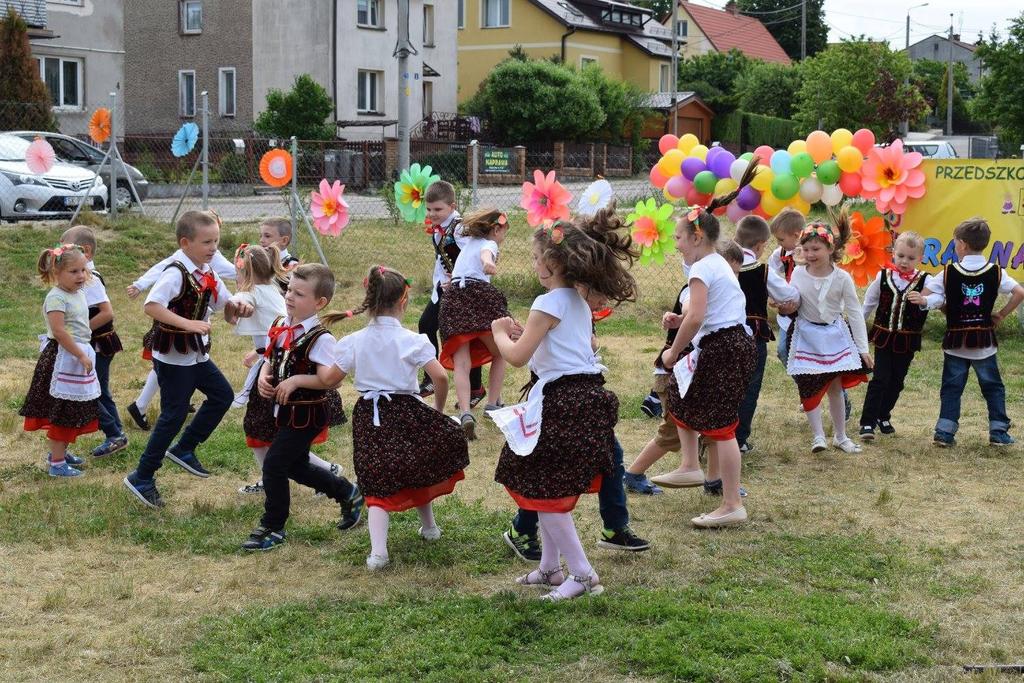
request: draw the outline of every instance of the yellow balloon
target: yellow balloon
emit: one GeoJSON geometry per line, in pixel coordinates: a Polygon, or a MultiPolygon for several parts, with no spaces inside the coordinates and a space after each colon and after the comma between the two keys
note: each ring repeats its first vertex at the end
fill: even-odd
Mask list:
{"type": "Polygon", "coordinates": [[[692,147],[687,156],[692,157],[696,157],[702,161],[706,160],[708,149],[706,146],[699,144],[692,147]]]}
{"type": "Polygon", "coordinates": [[[738,187],[738,183],[731,178],[723,178],[717,181],[714,191],[714,195],[723,195],[733,191],[738,187]]]}
{"type": "Polygon", "coordinates": [[[687,133],[680,137],[677,144],[677,148],[685,154],[689,154],[692,149],[699,144],[699,140],[693,133],[687,133]]]}
{"type": "Polygon", "coordinates": [[[761,199],[761,207],[768,215],[773,216],[780,212],[787,204],[786,202],[777,198],[770,192],[763,192],[761,199]]]}
{"type": "Polygon", "coordinates": [[[807,151],[807,144],[805,140],[799,139],[792,142],[787,149],[791,156],[794,156],[798,154],[803,153],[807,151]]]}
{"type": "Polygon", "coordinates": [[[770,167],[765,165],[758,165],[756,174],[750,185],[755,189],[761,192],[765,192],[769,189],[774,178],[774,174],[770,167]]]}
{"type": "Polygon", "coordinates": [[[833,152],[837,154],[844,148],[852,144],[853,134],[848,130],[844,128],[839,128],[830,135],[833,151],[833,152]]]}
{"type": "Polygon", "coordinates": [[[789,202],[789,206],[797,210],[805,216],[809,215],[812,206],[806,201],[802,199],[798,192],[789,202]]]}
{"type": "Polygon", "coordinates": [[[681,165],[686,156],[683,152],[677,149],[670,149],[657,163],[658,170],[667,178],[680,174],[681,165]]]}
{"type": "Polygon", "coordinates": [[[845,172],[856,172],[861,168],[863,161],[862,153],[855,146],[849,145],[840,149],[837,153],[837,162],[841,170],[845,172]]]}

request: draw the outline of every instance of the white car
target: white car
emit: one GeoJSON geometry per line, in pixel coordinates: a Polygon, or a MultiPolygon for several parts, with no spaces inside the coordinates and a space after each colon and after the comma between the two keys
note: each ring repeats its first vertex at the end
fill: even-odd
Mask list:
{"type": "Polygon", "coordinates": [[[938,140],[929,140],[925,141],[904,142],[904,152],[918,152],[925,158],[948,159],[958,158],[956,152],[952,145],[948,141],[938,140]]]}
{"type": "Polygon", "coordinates": [[[25,160],[29,142],[18,137],[0,133],[0,219],[11,222],[28,219],[57,219],[70,217],[81,201],[94,211],[101,212],[106,210],[107,187],[94,172],[61,162],[56,162],[48,172],[42,175],[32,174],[25,160]]]}

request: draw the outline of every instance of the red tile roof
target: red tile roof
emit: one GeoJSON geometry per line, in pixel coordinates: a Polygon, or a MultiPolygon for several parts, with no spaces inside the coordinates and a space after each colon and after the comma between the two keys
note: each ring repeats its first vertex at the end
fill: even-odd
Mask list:
{"type": "Polygon", "coordinates": [[[791,64],[790,58],[761,22],[754,18],[687,2],[681,2],[680,5],[697,25],[716,51],[725,53],[734,48],[738,49],[750,58],[784,64],[791,64]]]}

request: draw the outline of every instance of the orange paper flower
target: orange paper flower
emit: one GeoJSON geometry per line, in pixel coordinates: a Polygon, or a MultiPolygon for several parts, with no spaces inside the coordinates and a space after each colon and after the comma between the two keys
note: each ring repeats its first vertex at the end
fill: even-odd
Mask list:
{"type": "Polygon", "coordinates": [[[293,163],[291,155],[284,150],[275,149],[266,153],[261,159],[259,167],[261,179],[268,185],[272,187],[283,187],[291,181],[293,170],[293,163]]]}
{"type": "Polygon", "coordinates": [[[856,285],[860,287],[867,286],[883,268],[890,258],[888,250],[892,243],[892,236],[882,216],[876,216],[866,220],[860,212],[853,212],[850,217],[851,236],[846,245],[841,267],[852,275],[856,285]]]}
{"type": "Polygon", "coordinates": [[[89,134],[92,140],[97,144],[101,144],[107,141],[111,135],[111,113],[109,109],[101,107],[94,112],[89,122],[89,134]]]}

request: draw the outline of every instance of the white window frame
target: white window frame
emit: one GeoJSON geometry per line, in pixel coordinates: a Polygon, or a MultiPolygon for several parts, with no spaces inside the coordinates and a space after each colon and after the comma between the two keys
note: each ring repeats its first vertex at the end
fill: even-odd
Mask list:
{"type": "Polygon", "coordinates": [[[509,28],[511,25],[511,14],[510,10],[511,0],[480,0],[480,22],[481,28],[509,28]],[[499,3],[498,18],[498,23],[492,24],[488,24],[487,8],[489,2],[499,3]],[[501,8],[504,8],[504,23],[501,23],[502,15],[501,8]]]}
{"type": "Polygon", "coordinates": [[[424,120],[434,112],[433,104],[433,82],[425,79],[422,82],[422,111],[424,120]]]}
{"type": "Polygon", "coordinates": [[[684,19],[679,19],[677,23],[677,38],[684,38],[688,37],[688,20],[684,19]]]}
{"type": "Polygon", "coordinates": [[[357,18],[357,27],[379,29],[384,28],[384,19],[383,15],[384,9],[384,3],[380,0],[356,0],[357,18]],[[363,22],[359,20],[360,8],[360,4],[365,1],[366,5],[367,22],[363,22]]]}
{"type": "Polygon", "coordinates": [[[219,113],[221,117],[230,118],[234,118],[237,114],[237,73],[235,67],[222,67],[218,69],[218,89],[219,113]],[[230,73],[232,82],[231,93],[230,112],[228,111],[226,93],[226,83],[225,76],[230,73]]]}
{"type": "Polygon", "coordinates": [[[84,0],[47,0],[48,3],[62,5],[82,7],[84,4],[84,0]]]}
{"type": "Polygon", "coordinates": [[[465,23],[465,0],[457,0],[457,29],[464,29],[465,23]]]}
{"type": "Polygon", "coordinates": [[[600,67],[600,61],[598,57],[590,55],[580,55],[579,62],[579,66],[581,70],[590,64],[596,64],[600,67]]]}
{"type": "Polygon", "coordinates": [[[180,3],[180,33],[184,35],[197,35],[202,33],[204,20],[203,13],[203,5],[202,0],[182,0],[180,3]],[[188,23],[189,7],[198,5],[199,13],[199,28],[189,28],[188,23]]]}
{"type": "Polygon", "coordinates": [[[435,26],[435,15],[434,6],[428,3],[424,3],[423,8],[423,47],[435,47],[435,42],[434,28],[435,26]]]}
{"type": "MultiPolygon", "coordinates": [[[[84,111],[84,60],[76,58],[68,58],[59,56],[37,55],[36,59],[41,80],[46,84],[45,59],[58,60],[58,102],[52,105],[52,109],[56,111],[84,111]],[[78,104],[65,104],[64,99],[64,67],[65,63],[72,63],[76,65],[76,89],[78,96],[78,104]]],[[[47,84],[47,91],[49,94],[49,88],[47,84]]]]}
{"type": "Polygon", "coordinates": [[[196,92],[196,74],[195,70],[178,70],[178,86],[179,118],[195,118],[197,109],[196,92]],[[186,109],[186,99],[185,94],[186,92],[184,88],[186,75],[191,75],[192,83],[191,93],[192,109],[190,114],[186,109]]]}
{"type": "Polygon", "coordinates": [[[381,107],[381,100],[383,96],[383,89],[384,71],[368,69],[359,69],[357,72],[357,114],[382,114],[384,113],[381,107]],[[364,78],[367,79],[367,88],[369,85],[371,76],[374,83],[372,90],[366,93],[366,99],[371,101],[363,102],[362,90],[364,78]],[[363,104],[369,105],[364,108],[363,104]]]}

